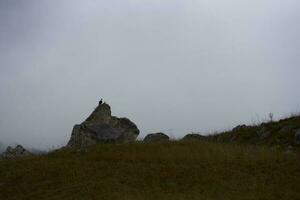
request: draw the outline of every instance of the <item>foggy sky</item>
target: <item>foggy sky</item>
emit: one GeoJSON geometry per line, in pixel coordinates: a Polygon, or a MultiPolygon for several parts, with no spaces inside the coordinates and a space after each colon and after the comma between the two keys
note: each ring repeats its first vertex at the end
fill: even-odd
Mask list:
{"type": "Polygon", "coordinates": [[[26,146],[44,149],[63,145],[68,141],[74,124],[81,123],[97,105],[98,101],[101,97],[111,105],[113,114],[120,117],[128,117],[137,124],[141,131],[140,138],[151,132],[163,131],[173,137],[179,138],[190,132],[210,133],[214,131],[228,129],[239,124],[250,124],[263,120],[269,112],[273,112],[276,119],[287,116],[290,112],[300,112],[300,54],[300,4],[298,0],[184,0],[57,0],[0,0],[0,141],[5,144],[20,143],[26,146]]]}

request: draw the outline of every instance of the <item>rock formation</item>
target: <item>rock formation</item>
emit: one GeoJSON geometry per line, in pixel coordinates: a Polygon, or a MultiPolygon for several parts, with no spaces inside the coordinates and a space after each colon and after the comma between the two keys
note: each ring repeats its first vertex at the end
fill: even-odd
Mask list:
{"type": "Polygon", "coordinates": [[[126,118],[118,118],[111,115],[111,109],[109,105],[105,103],[99,103],[98,107],[92,113],[84,122],[79,125],[75,125],[70,139],[67,146],[72,147],[80,148],[89,146],[93,145],[97,143],[127,143],[135,141],[139,134],[139,130],[135,124],[126,118]]]}
{"type": "Polygon", "coordinates": [[[6,150],[1,156],[2,158],[9,159],[13,159],[18,157],[29,156],[27,155],[32,155],[32,154],[20,145],[18,145],[14,148],[13,148],[10,146],[8,146],[6,150]]]}
{"type": "Polygon", "coordinates": [[[148,134],[144,139],[143,141],[146,142],[162,142],[169,141],[169,136],[165,135],[167,134],[161,133],[151,133],[153,134],[148,134]]]}

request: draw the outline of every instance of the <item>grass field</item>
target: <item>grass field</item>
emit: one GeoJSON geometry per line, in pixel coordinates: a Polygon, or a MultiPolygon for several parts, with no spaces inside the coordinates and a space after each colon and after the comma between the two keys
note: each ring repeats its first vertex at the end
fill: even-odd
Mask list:
{"type": "Polygon", "coordinates": [[[84,151],[68,150],[41,156],[30,157],[13,160],[6,160],[0,161],[0,200],[16,199],[33,200],[70,200],[119,199],[126,200],[157,199],[193,199],[222,200],[261,199],[270,200],[274,199],[287,200],[300,199],[300,156],[299,152],[291,153],[264,147],[230,144],[221,144],[199,141],[197,142],[172,142],[161,144],[142,144],[112,145],[108,144],[98,145],[84,151]]]}

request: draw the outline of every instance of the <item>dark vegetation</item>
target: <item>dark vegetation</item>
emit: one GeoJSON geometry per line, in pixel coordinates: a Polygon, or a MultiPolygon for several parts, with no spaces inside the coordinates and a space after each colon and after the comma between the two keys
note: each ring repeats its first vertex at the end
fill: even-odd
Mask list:
{"type": "Polygon", "coordinates": [[[300,158],[298,153],[287,153],[277,150],[272,150],[268,148],[233,144],[219,144],[200,141],[196,142],[174,142],[154,144],[139,144],[117,145],[104,144],[95,146],[84,151],[66,150],[47,155],[13,160],[0,161],[0,199],[28,199],[32,200],[55,199],[61,200],[76,199],[81,200],[102,199],[223,199],[233,200],[247,199],[300,199],[300,158]]]}
{"type": "Polygon", "coordinates": [[[295,130],[300,124],[300,117],[293,117],[277,122],[271,122],[256,126],[239,126],[232,131],[207,137],[193,135],[186,140],[156,143],[139,143],[115,145],[111,144],[99,144],[86,149],[64,149],[45,155],[31,156],[10,160],[0,160],[0,200],[20,200],[74,200],[117,199],[144,200],[172,199],[239,200],[244,199],[263,200],[284,199],[289,200],[300,199],[300,156],[299,149],[294,140],[295,130]],[[293,151],[287,151],[284,147],[293,145],[293,151]]]}
{"type": "Polygon", "coordinates": [[[228,131],[209,136],[204,138],[204,140],[218,142],[224,142],[226,143],[231,142],[245,144],[262,145],[275,147],[280,148],[298,148],[299,146],[295,139],[296,130],[300,130],[300,116],[294,116],[289,118],[274,122],[275,121],[271,121],[267,123],[263,123],[259,125],[248,126],[244,125],[236,127],[232,131],[228,131]]]}

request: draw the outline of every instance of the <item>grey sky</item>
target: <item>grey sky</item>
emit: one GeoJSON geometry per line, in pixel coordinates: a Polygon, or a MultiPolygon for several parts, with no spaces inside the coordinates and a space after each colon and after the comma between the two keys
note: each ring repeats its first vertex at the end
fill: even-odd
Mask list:
{"type": "Polygon", "coordinates": [[[163,131],[174,137],[180,137],[192,131],[207,132],[226,129],[242,123],[251,123],[264,119],[269,112],[273,112],[277,118],[283,117],[292,112],[300,111],[300,65],[300,4],[298,0],[184,0],[57,0],[0,0],[0,141],[4,143],[17,143],[36,148],[45,148],[65,144],[69,138],[74,124],[82,122],[94,108],[101,97],[112,106],[112,113],[117,116],[125,116],[133,120],[141,130],[141,137],[150,132],[163,131]]]}

